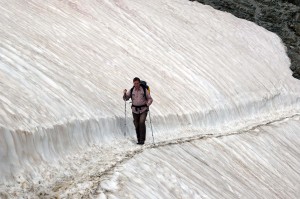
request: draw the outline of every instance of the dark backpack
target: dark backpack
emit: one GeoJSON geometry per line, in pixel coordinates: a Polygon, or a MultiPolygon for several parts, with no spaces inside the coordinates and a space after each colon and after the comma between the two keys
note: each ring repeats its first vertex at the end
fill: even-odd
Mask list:
{"type": "MultiPolygon", "coordinates": [[[[147,100],[146,90],[148,90],[150,94],[150,87],[148,86],[146,81],[140,81],[140,86],[143,88],[144,94],[145,99],[147,100]]],[[[134,85],[130,90],[130,98],[132,98],[132,94],[134,87],[134,85]]]]}

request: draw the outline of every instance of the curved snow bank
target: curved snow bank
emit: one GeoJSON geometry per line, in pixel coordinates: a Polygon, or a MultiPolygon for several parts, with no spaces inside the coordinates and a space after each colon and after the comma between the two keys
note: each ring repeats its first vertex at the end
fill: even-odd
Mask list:
{"type": "Polygon", "coordinates": [[[115,170],[113,175],[107,177],[102,181],[98,190],[99,198],[161,198],[165,199],[170,198],[262,198],[300,198],[300,175],[299,171],[300,163],[299,149],[300,141],[299,133],[300,129],[300,124],[299,117],[295,118],[284,122],[276,123],[254,129],[246,133],[234,135],[211,138],[158,148],[150,149],[136,156],[115,170]]]}
{"type": "MultiPolygon", "coordinates": [[[[150,111],[157,140],[173,139],[207,132],[220,133],[299,112],[299,82],[291,78],[289,67],[290,63],[279,37],[252,23],[236,18],[230,14],[219,12],[209,7],[187,1],[177,0],[156,0],[144,2],[134,0],[47,1],[16,1],[0,3],[0,40],[0,106],[0,161],[0,182],[13,179],[18,173],[34,170],[39,163],[61,161],[69,153],[79,151],[88,146],[108,144],[115,140],[124,139],[124,103],[121,99],[123,87],[130,88],[133,76],[139,76],[150,84],[154,103],[150,111]]],[[[127,119],[127,132],[134,136],[131,119],[127,119]]]]}

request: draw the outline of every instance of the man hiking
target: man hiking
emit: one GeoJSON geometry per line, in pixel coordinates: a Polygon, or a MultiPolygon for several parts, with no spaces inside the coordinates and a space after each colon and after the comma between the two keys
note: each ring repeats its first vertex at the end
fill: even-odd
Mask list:
{"type": "Polygon", "coordinates": [[[132,100],[132,111],[134,122],[137,138],[138,143],[136,144],[142,145],[144,144],[146,136],[146,127],[145,123],[148,111],[149,111],[149,106],[152,104],[153,100],[151,96],[147,86],[143,84],[141,84],[141,80],[137,77],[136,76],[133,80],[133,85],[134,85],[128,92],[125,88],[124,91],[123,99],[127,101],[131,98],[132,100]]]}

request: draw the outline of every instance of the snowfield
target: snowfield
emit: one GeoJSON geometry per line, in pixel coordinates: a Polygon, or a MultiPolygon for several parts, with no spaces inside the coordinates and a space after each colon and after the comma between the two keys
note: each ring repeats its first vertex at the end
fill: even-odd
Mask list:
{"type": "Polygon", "coordinates": [[[186,0],[154,0],[150,1],[128,0],[92,0],[16,1],[0,1],[0,198],[160,198],[300,198],[299,178],[300,146],[299,133],[300,93],[299,81],[293,78],[289,68],[290,62],[280,38],[276,35],[250,22],[239,19],[230,14],[218,11],[208,6],[186,0]],[[153,127],[153,138],[148,116],[146,145],[142,147],[136,146],[134,129],[128,102],[126,119],[122,92],[124,88],[130,89],[135,75],[148,82],[154,102],[151,108],[151,120],[153,127]]]}
{"type": "Polygon", "coordinates": [[[300,195],[300,175],[296,168],[300,168],[299,153],[299,144],[300,140],[299,133],[299,116],[287,120],[283,122],[275,122],[261,127],[257,127],[249,131],[236,132],[235,134],[206,138],[181,144],[171,145],[146,150],[142,153],[135,156],[123,165],[116,168],[109,178],[103,178],[97,191],[99,198],[104,198],[105,194],[108,198],[159,198],[163,199],[172,198],[284,198],[298,198],[300,195]]]}

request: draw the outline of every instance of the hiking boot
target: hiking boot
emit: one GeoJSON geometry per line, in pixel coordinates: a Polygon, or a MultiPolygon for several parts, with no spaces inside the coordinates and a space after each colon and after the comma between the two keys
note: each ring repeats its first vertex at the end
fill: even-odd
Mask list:
{"type": "Polygon", "coordinates": [[[136,144],[141,145],[145,144],[143,143],[145,142],[140,141],[136,144]]]}

